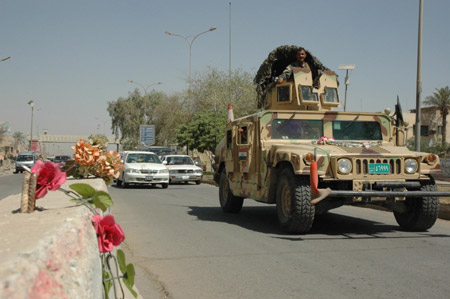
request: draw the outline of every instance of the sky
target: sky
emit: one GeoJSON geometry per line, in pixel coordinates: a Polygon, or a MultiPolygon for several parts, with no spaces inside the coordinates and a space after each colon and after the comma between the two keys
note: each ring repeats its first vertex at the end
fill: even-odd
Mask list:
{"type": "MultiPolygon", "coordinates": [[[[296,45],[304,47],[329,68],[336,71],[343,83],[346,71],[337,69],[339,65],[354,64],[347,93],[347,111],[379,112],[389,107],[393,110],[398,95],[404,112],[416,107],[416,96],[419,0],[380,0],[376,1],[346,0],[285,1],[243,0],[230,1],[214,0],[168,0],[162,1],[140,0],[0,0],[0,59],[11,56],[9,60],[0,62],[0,123],[8,122],[11,134],[18,131],[28,134],[31,127],[31,107],[27,104],[31,99],[35,103],[33,127],[33,135],[48,129],[48,134],[81,135],[104,133],[111,135],[107,103],[126,96],[140,85],[127,82],[131,80],[145,86],[159,82],[164,84],[149,87],[170,94],[186,90],[189,71],[189,45],[183,38],[166,35],[165,30],[190,38],[214,26],[218,29],[199,36],[192,45],[192,72],[197,73],[212,67],[228,72],[231,44],[231,70],[239,68],[254,74],[271,51],[282,45],[296,45]]],[[[422,101],[438,88],[450,85],[450,0],[424,0],[422,54],[422,101]]],[[[340,99],[344,102],[344,83],[340,84],[340,99]]]]}

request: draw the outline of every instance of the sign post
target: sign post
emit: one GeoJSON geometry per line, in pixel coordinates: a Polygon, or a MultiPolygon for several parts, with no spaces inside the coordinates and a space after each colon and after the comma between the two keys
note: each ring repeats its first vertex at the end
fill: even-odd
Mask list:
{"type": "Polygon", "coordinates": [[[140,125],[140,145],[149,146],[153,145],[155,142],[155,126],[153,125],[140,125]]]}

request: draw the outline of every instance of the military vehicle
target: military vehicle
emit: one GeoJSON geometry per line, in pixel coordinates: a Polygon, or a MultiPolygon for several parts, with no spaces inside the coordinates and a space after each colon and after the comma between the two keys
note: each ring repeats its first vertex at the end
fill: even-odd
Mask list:
{"type": "Polygon", "coordinates": [[[450,196],[449,192],[438,191],[432,175],[441,173],[439,156],[433,154],[410,151],[405,145],[407,133],[399,105],[396,106],[396,113],[392,117],[389,108],[382,113],[338,112],[332,110],[340,106],[337,75],[324,66],[307,51],[309,68],[293,68],[293,78],[280,84],[276,83],[276,79],[286,66],[294,60],[299,46],[284,46],[274,50],[263,63],[254,80],[257,85],[258,105],[263,109],[255,114],[228,121],[224,138],[216,148],[214,180],[219,184],[219,198],[221,207],[225,212],[236,213],[242,209],[244,197],[268,204],[275,204],[280,225],[283,230],[290,233],[306,233],[311,229],[315,216],[343,205],[360,205],[375,204],[392,210],[400,227],[407,230],[427,230],[433,226],[438,216],[440,196],[450,196]]]}

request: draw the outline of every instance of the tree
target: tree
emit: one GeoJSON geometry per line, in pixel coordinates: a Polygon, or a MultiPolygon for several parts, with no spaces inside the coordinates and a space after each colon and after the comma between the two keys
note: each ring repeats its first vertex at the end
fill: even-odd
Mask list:
{"type": "MultiPolygon", "coordinates": [[[[111,116],[112,122],[112,130],[116,137],[120,137],[120,141],[123,145],[125,149],[138,149],[139,133],[139,129],[140,125],[148,125],[153,124],[153,120],[156,108],[162,103],[167,103],[167,95],[161,92],[152,91],[143,96],[140,94],[138,88],[135,91],[129,94],[128,98],[119,97],[116,101],[108,102],[108,106],[107,110],[111,116]]],[[[155,135],[159,134],[158,133],[157,129],[155,135]]]]}
{"type": "Polygon", "coordinates": [[[4,124],[0,124],[0,142],[2,142],[4,137],[5,133],[8,132],[8,124],[6,123],[2,123],[4,124]]]}
{"type": "Polygon", "coordinates": [[[442,118],[442,146],[445,146],[446,140],[447,115],[449,114],[450,104],[450,90],[448,86],[438,89],[436,87],[436,91],[430,96],[428,96],[424,102],[424,104],[435,107],[439,110],[442,118]]]}
{"type": "Polygon", "coordinates": [[[14,132],[12,136],[13,136],[14,140],[14,148],[16,151],[19,147],[20,146],[24,146],[26,144],[26,140],[25,136],[22,132],[16,131],[18,132],[14,132]]]}
{"type": "Polygon", "coordinates": [[[179,126],[177,137],[178,145],[182,146],[186,146],[190,149],[196,149],[201,152],[208,150],[214,152],[217,143],[225,136],[226,115],[223,111],[216,114],[216,123],[214,116],[214,111],[204,111],[195,115],[190,122],[179,126]],[[215,128],[215,123],[217,124],[215,128]]]}
{"type": "Polygon", "coordinates": [[[251,114],[257,111],[256,92],[252,79],[253,75],[240,69],[233,71],[230,78],[228,72],[221,71],[215,68],[209,67],[206,72],[195,74],[192,80],[190,96],[186,96],[186,111],[192,115],[201,111],[211,111],[215,108],[219,111],[226,111],[229,103],[232,103],[235,117],[251,114]]]}

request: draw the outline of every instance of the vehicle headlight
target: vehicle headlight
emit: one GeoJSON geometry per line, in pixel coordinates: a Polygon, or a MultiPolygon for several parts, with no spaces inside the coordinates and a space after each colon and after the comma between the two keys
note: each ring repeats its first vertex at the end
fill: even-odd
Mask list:
{"type": "Polygon", "coordinates": [[[341,174],[346,174],[350,173],[352,169],[352,165],[350,160],[345,158],[338,160],[338,169],[341,174]]]}
{"type": "Polygon", "coordinates": [[[176,174],[176,171],[174,170],[169,170],[169,173],[172,174],[176,174]]]}
{"type": "Polygon", "coordinates": [[[158,173],[167,174],[169,173],[169,170],[167,169],[160,169],[158,172],[158,173]]]}
{"type": "Polygon", "coordinates": [[[414,159],[407,159],[405,162],[405,172],[409,174],[411,174],[416,172],[418,168],[418,164],[416,160],[414,159]]]}
{"type": "Polygon", "coordinates": [[[139,173],[139,170],[137,169],[128,168],[130,169],[126,169],[126,173],[139,173]]]}
{"type": "Polygon", "coordinates": [[[194,171],[195,173],[202,174],[202,170],[200,169],[198,169],[194,171]]]}

